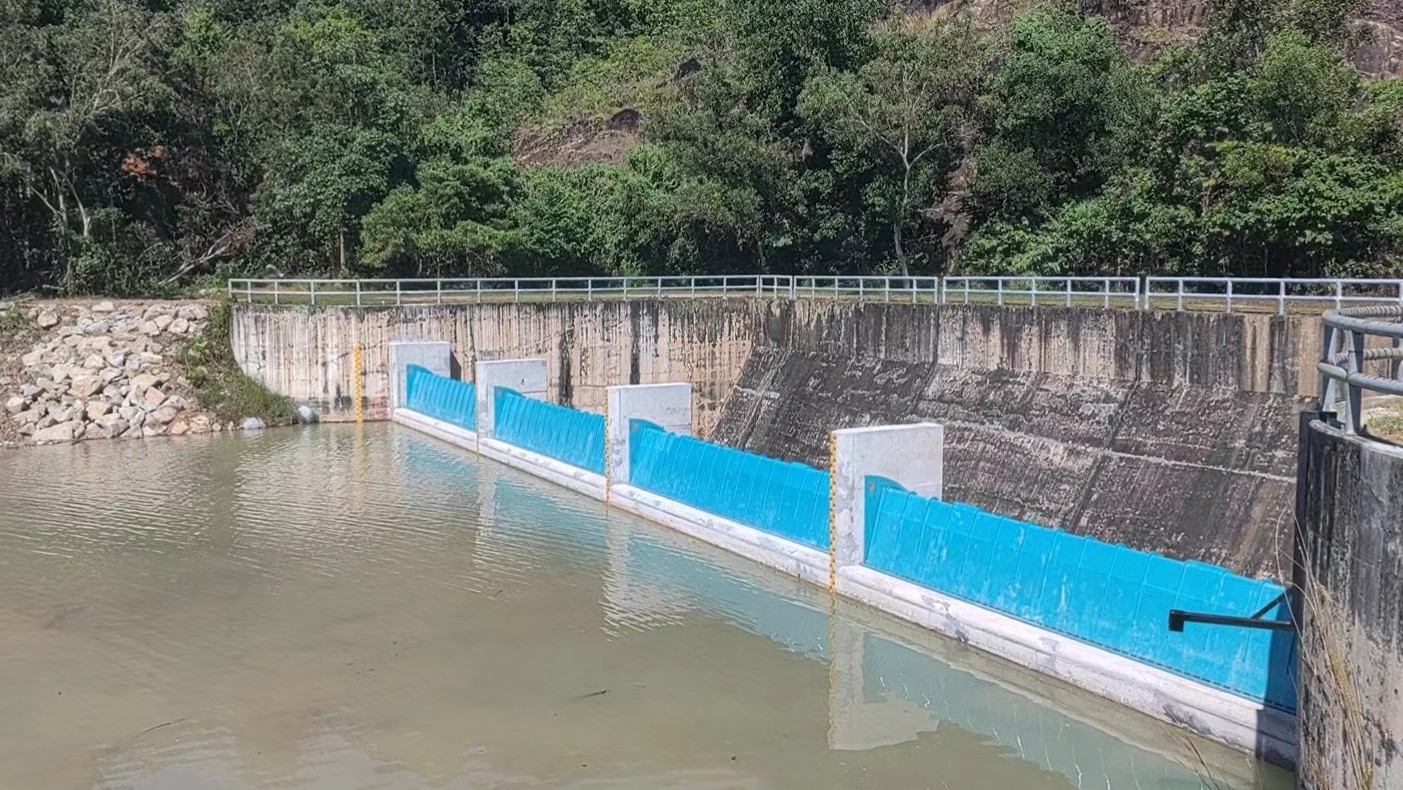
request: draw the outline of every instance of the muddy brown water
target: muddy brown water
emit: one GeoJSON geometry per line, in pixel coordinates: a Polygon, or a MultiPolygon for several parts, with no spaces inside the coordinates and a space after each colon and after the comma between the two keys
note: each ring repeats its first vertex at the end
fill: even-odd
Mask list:
{"type": "Polygon", "coordinates": [[[409,788],[574,787],[1059,789],[1072,788],[1288,788],[1289,776],[1115,706],[857,606],[830,603],[826,594],[664,529],[399,428],[342,426],[142,442],[101,442],[0,452],[0,788],[409,788]]]}

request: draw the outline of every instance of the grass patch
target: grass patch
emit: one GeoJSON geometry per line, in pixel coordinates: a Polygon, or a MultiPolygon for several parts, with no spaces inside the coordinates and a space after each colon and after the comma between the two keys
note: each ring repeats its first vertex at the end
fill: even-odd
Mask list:
{"type": "Polygon", "coordinates": [[[1403,414],[1390,416],[1371,418],[1368,422],[1369,431],[1379,437],[1394,442],[1403,443],[1403,414]]]}
{"type": "Polygon", "coordinates": [[[273,393],[261,384],[244,374],[233,357],[230,332],[232,313],[229,304],[220,301],[211,308],[208,324],[203,334],[193,339],[180,354],[186,376],[193,386],[202,405],[211,410],[222,420],[241,420],[248,417],[257,417],[270,426],[293,422],[294,410],[290,399],[273,393]]]}
{"type": "Polygon", "coordinates": [[[19,308],[16,306],[0,312],[0,342],[12,339],[30,327],[30,321],[19,308]]]}

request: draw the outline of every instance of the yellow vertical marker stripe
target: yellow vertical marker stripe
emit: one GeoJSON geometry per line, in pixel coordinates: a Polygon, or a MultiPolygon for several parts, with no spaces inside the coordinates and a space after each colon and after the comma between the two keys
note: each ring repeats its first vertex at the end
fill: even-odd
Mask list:
{"type": "Polygon", "coordinates": [[[829,439],[830,501],[829,512],[829,614],[828,643],[829,665],[828,732],[828,746],[833,749],[836,736],[836,715],[838,675],[836,648],[836,633],[837,605],[836,601],[837,500],[836,477],[837,444],[836,433],[830,432],[829,439]]]}
{"type": "Polygon", "coordinates": [[[353,357],[353,391],[355,422],[359,424],[364,421],[363,395],[364,391],[364,373],[362,349],[362,345],[358,343],[354,346],[353,357]]]}

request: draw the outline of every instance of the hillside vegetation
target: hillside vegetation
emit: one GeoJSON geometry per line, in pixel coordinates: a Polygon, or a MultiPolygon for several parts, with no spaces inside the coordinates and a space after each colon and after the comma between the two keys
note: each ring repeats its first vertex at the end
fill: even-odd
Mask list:
{"type": "Polygon", "coordinates": [[[1026,3],[996,20],[951,8],[917,10],[864,0],[0,0],[0,289],[152,294],[230,275],[438,276],[746,272],[1137,274],[1152,273],[1323,276],[1399,275],[1403,242],[1403,84],[1359,76],[1346,61],[1357,40],[1350,4],[1320,0],[1225,0],[1212,7],[1198,35],[1132,60],[1104,19],[1062,2],[1026,3]]]}

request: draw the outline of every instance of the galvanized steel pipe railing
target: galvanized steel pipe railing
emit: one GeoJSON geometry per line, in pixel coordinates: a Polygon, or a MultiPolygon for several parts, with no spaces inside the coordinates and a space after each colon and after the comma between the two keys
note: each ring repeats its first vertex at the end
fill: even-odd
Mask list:
{"type": "Polygon", "coordinates": [[[229,299],[249,303],[365,306],[497,301],[559,301],[643,298],[683,298],[753,296],[786,299],[851,299],[862,302],[1023,304],[1033,306],[1049,306],[1244,312],[1274,312],[1281,316],[1293,309],[1312,312],[1328,307],[1339,309],[1354,305],[1403,304],[1403,279],[1315,279],[1293,278],[1005,276],[986,275],[970,276],[701,275],[685,276],[390,279],[231,279],[228,284],[229,299]]]}
{"type": "Polygon", "coordinates": [[[1322,359],[1315,366],[1321,375],[1320,408],[1322,412],[1338,414],[1341,403],[1344,410],[1343,426],[1349,433],[1358,434],[1364,428],[1363,404],[1365,391],[1386,395],[1403,396],[1403,304],[1343,308],[1326,312],[1323,317],[1324,331],[1322,359]]]}

